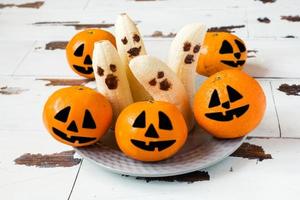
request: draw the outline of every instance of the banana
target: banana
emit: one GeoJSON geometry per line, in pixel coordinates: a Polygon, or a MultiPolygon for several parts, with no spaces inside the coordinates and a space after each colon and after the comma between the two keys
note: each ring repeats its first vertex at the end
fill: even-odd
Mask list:
{"type": "Polygon", "coordinates": [[[150,97],[147,91],[145,91],[132,74],[128,66],[130,60],[137,56],[146,54],[144,43],[140,33],[134,22],[130,19],[128,15],[122,12],[117,19],[115,25],[115,33],[116,39],[117,49],[122,61],[125,65],[127,75],[132,93],[134,101],[140,101],[150,97]]]}
{"type": "Polygon", "coordinates": [[[191,105],[192,107],[192,103],[195,91],[195,81],[196,69],[200,52],[200,49],[204,39],[207,30],[205,25],[200,24],[196,23],[194,24],[189,24],[185,26],[178,32],[176,36],[173,40],[170,47],[168,59],[168,65],[177,75],[184,85],[190,100],[191,105]]]}
{"type": "Polygon", "coordinates": [[[186,121],[189,130],[191,130],[193,126],[193,114],[189,102],[189,98],[187,94],[183,84],[172,70],[164,63],[158,59],[154,57],[146,55],[142,55],[135,58],[130,61],[129,66],[132,72],[135,77],[143,87],[150,95],[152,100],[165,101],[174,104],[182,113],[186,121]]]}
{"type": "Polygon", "coordinates": [[[119,56],[117,51],[113,45],[108,41],[99,41],[94,44],[93,56],[92,60],[95,77],[96,82],[97,90],[105,96],[106,96],[112,105],[113,111],[113,127],[118,116],[121,111],[126,107],[133,102],[130,89],[125,70],[125,68],[119,56]]]}

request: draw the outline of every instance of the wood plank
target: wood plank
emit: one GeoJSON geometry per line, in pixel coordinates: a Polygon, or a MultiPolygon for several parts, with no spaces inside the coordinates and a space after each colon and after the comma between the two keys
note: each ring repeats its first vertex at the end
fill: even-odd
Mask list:
{"type": "Polygon", "coordinates": [[[300,126],[299,122],[300,114],[299,112],[300,108],[300,80],[298,79],[296,80],[282,80],[272,81],[272,88],[274,92],[275,102],[278,114],[282,137],[291,137],[300,138],[300,126]],[[281,85],[283,91],[279,91],[279,89],[281,85]],[[287,84],[286,87],[282,86],[283,84],[287,84]],[[291,86],[295,84],[299,86],[291,86]],[[286,95],[289,94],[291,95],[286,95]]]}
{"type": "Polygon", "coordinates": [[[279,77],[296,78],[300,78],[300,70],[298,70],[298,66],[300,62],[300,57],[297,55],[300,50],[300,40],[296,39],[286,39],[282,40],[270,39],[256,39],[254,40],[246,40],[246,44],[249,50],[256,50],[256,53],[252,53],[248,54],[255,57],[249,58],[246,63],[245,67],[245,71],[251,75],[257,77],[279,77]]]}
{"type": "Polygon", "coordinates": [[[84,10],[87,5],[89,1],[90,0],[72,0],[71,4],[70,1],[66,0],[49,0],[51,1],[46,1],[42,8],[40,9],[43,10],[54,10],[68,8],[67,10],[84,10]]]}
{"type": "Polygon", "coordinates": [[[0,50],[1,57],[0,62],[0,75],[12,75],[22,61],[32,49],[34,42],[35,41],[1,41],[0,50]]]}
{"type": "MultiPolygon", "coordinates": [[[[299,6],[300,6],[299,2],[294,1],[289,4],[295,4],[293,8],[289,7],[288,9],[284,7],[274,9],[273,7],[257,8],[251,9],[247,9],[248,22],[249,32],[249,37],[252,38],[258,38],[256,37],[263,38],[271,37],[282,38],[288,36],[293,36],[299,38],[300,36],[299,22],[293,22],[281,19],[282,16],[295,16],[299,15],[300,11],[299,6]],[[266,17],[271,21],[268,23],[262,23],[258,21],[258,18],[264,18],[266,17]]],[[[285,4],[288,5],[288,3],[285,4]]]]}
{"type": "Polygon", "coordinates": [[[194,0],[178,1],[174,0],[162,1],[136,1],[132,0],[126,1],[121,0],[112,2],[108,0],[103,0],[100,2],[96,0],[91,0],[88,5],[86,9],[89,10],[94,10],[98,9],[102,7],[107,8],[114,6],[120,8],[132,8],[139,9],[154,8],[152,7],[165,9],[168,8],[183,8],[183,9],[187,8],[208,9],[215,9],[238,8],[256,9],[267,8],[273,9],[288,8],[292,8],[290,9],[296,8],[300,5],[298,1],[289,0],[285,1],[273,1],[275,2],[268,1],[267,3],[263,3],[263,1],[257,0],[250,1],[246,0],[212,0],[208,1],[204,0],[194,0]]]}
{"type": "MultiPolygon", "coordinates": [[[[109,9],[99,8],[99,10],[89,12],[81,11],[49,10],[15,10],[3,12],[2,16],[0,20],[3,28],[0,33],[0,38],[15,39],[19,37],[18,33],[22,31],[22,38],[25,39],[32,40],[69,39],[77,32],[76,27],[76,23],[87,24],[94,24],[106,27],[113,32],[113,27],[109,24],[113,25],[119,13],[124,12],[124,8],[110,7],[109,9]],[[60,22],[58,23],[48,23],[50,22],[60,22]]],[[[245,28],[238,28],[233,30],[239,35],[247,38],[246,13],[244,9],[234,9],[216,10],[212,9],[208,10],[190,9],[175,8],[162,10],[158,9],[152,9],[148,8],[148,12],[144,12],[144,8],[140,10],[133,7],[126,10],[137,23],[143,35],[148,36],[152,35],[156,31],[161,31],[166,34],[172,32],[176,32],[183,26],[188,23],[199,22],[205,23],[209,27],[214,27],[236,25],[245,25],[245,28]],[[178,18],[178,13],[189,17],[182,17],[178,18]],[[158,18],[152,16],[162,16],[158,18]],[[177,23],[173,23],[175,18],[177,23]]]]}
{"type": "Polygon", "coordinates": [[[64,50],[45,50],[45,42],[37,42],[33,50],[24,60],[14,75],[21,76],[47,77],[80,77],[72,71],[67,62],[64,50]]]}

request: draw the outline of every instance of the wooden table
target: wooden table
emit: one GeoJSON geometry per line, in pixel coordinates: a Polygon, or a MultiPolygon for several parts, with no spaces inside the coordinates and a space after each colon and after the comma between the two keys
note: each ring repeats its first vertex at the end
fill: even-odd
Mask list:
{"type": "MultiPolygon", "coordinates": [[[[213,199],[299,199],[300,189],[300,41],[300,1],[294,0],[194,0],[178,1],[172,0],[154,1],[106,0],[50,0],[46,2],[28,2],[28,0],[1,0],[0,5],[0,167],[0,199],[6,200],[63,199],[79,200],[100,199],[213,199]],[[122,176],[108,172],[75,154],[71,148],[54,141],[44,128],[42,121],[42,110],[44,102],[52,92],[67,85],[75,85],[82,84],[95,88],[95,83],[84,80],[73,73],[67,65],[64,49],[66,43],[78,30],[89,27],[103,27],[112,31],[117,14],[126,11],[137,23],[144,36],[147,49],[150,54],[165,59],[173,34],[186,23],[199,21],[217,29],[225,29],[233,32],[245,40],[248,48],[248,61],[244,71],[257,78],[264,90],[267,97],[267,108],[265,116],[260,126],[255,129],[236,153],[212,167],[188,175],[158,179],[148,179],[122,176]]],[[[203,81],[204,77],[198,77],[199,82],[203,81]]]]}

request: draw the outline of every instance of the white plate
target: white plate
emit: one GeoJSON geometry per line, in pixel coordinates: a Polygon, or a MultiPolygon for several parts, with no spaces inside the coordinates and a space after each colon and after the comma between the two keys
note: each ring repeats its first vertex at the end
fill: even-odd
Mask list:
{"type": "Polygon", "coordinates": [[[132,176],[153,177],[158,177],[178,175],[187,173],[205,168],[213,165],[227,157],[231,154],[241,145],[245,138],[245,137],[236,139],[224,140],[214,138],[198,127],[190,132],[186,143],[180,151],[172,157],[166,160],[153,163],[148,163],[134,160],[124,155],[118,148],[114,139],[114,133],[111,131],[97,144],[85,147],[75,148],[75,149],[82,157],[92,161],[104,168],[113,172],[132,176]]]}

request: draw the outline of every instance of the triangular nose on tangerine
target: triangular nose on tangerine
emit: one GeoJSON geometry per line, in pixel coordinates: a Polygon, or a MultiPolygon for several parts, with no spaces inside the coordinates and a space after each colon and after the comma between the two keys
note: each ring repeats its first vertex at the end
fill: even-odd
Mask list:
{"type": "Polygon", "coordinates": [[[159,136],[154,127],[152,123],[147,130],[145,134],[146,137],[157,138],[159,138],[159,136]]]}

